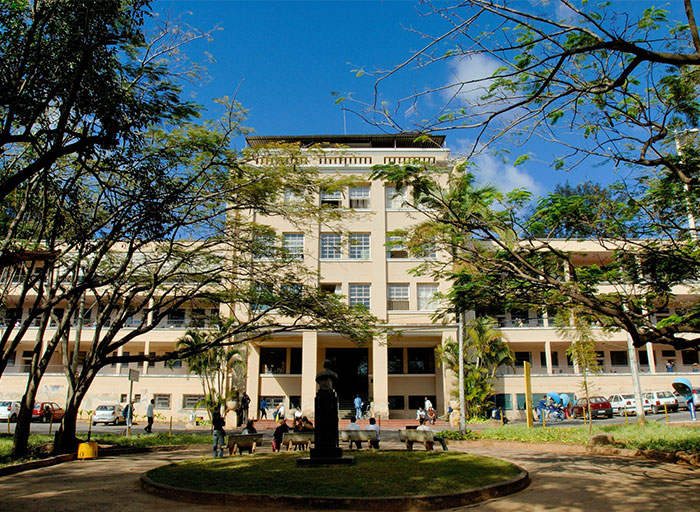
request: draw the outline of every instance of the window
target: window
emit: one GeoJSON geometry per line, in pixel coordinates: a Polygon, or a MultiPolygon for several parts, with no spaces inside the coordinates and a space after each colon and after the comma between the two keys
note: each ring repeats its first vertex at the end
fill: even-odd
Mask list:
{"type": "Polygon", "coordinates": [[[611,365],[616,366],[626,366],[628,363],[628,358],[627,351],[610,351],[610,355],[611,365]]]}
{"type": "Polygon", "coordinates": [[[494,406],[496,407],[500,407],[504,410],[513,410],[512,403],[512,396],[509,394],[497,394],[493,396],[494,406]]]}
{"type": "Polygon", "coordinates": [[[6,364],[7,367],[14,367],[15,365],[16,356],[16,352],[12,352],[9,356],[9,357],[6,364]]]}
{"type": "Polygon", "coordinates": [[[528,311],[524,310],[511,310],[510,315],[511,313],[511,321],[513,326],[518,327],[524,327],[528,325],[529,320],[528,315],[528,311]]]}
{"type": "Polygon", "coordinates": [[[597,351],[595,352],[596,356],[596,362],[598,366],[602,367],[604,364],[604,352],[602,351],[597,351]]]}
{"type": "Polygon", "coordinates": [[[168,312],[168,325],[180,326],[184,325],[185,321],[185,309],[179,309],[168,312]]]}
{"type": "Polygon", "coordinates": [[[413,348],[409,347],[407,351],[408,374],[435,374],[435,360],[434,349],[431,347],[417,347],[413,348]]]}
{"type": "MultiPolygon", "coordinates": [[[[416,410],[420,407],[424,407],[426,395],[409,395],[408,400],[408,408],[411,410],[416,410]]],[[[435,395],[427,395],[427,397],[431,402],[433,404],[433,408],[437,407],[435,395]]]]}
{"type": "Polygon", "coordinates": [[[182,360],[174,360],[169,363],[169,364],[171,368],[181,368],[182,366],[182,360]]]}
{"type": "Polygon", "coordinates": [[[387,259],[404,259],[409,257],[408,251],[404,244],[405,242],[404,238],[399,236],[389,236],[386,243],[387,251],[387,259]]]}
{"type": "Polygon", "coordinates": [[[285,189],[284,193],[284,197],[283,200],[284,204],[293,204],[297,203],[301,201],[301,196],[296,191],[289,189],[285,189]]]}
{"type": "MultiPolygon", "coordinates": [[[[517,410],[526,410],[526,404],[527,402],[525,393],[518,393],[520,394],[516,394],[516,404],[517,410]]],[[[569,395],[572,396],[574,395],[569,395]]]]}
{"type": "Polygon", "coordinates": [[[397,210],[405,208],[405,188],[398,192],[394,186],[387,186],[385,190],[386,192],[386,210],[397,210]]]}
{"type": "Polygon", "coordinates": [[[350,208],[357,209],[370,209],[370,186],[361,186],[357,187],[350,188],[349,194],[350,204],[350,208]]]}
{"type": "Polygon", "coordinates": [[[388,348],[388,374],[404,374],[404,367],[403,348],[388,348]]]}
{"type": "Polygon", "coordinates": [[[154,404],[154,409],[171,409],[171,394],[153,394],[154,404]]]}
{"type": "Polygon", "coordinates": [[[649,365],[649,360],[647,351],[645,349],[643,350],[639,350],[638,353],[638,363],[641,365],[649,365]]]}
{"type": "Polygon", "coordinates": [[[253,248],[253,258],[257,260],[266,259],[271,259],[275,257],[277,253],[275,237],[273,233],[266,233],[264,234],[259,234],[255,236],[255,242],[253,248]]]}
{"type": "Polygon", "coordinates": [[[369,309],[371,304],[370,303],[370,284],[349,284],[349,306],[361,305],[369,309]]]}
{"type": "Polygon", "coordinates": [[[409,288],[408,284],[389,284],[387,290],[387,309],[390,311],[409,310],[409,288]]]}
{"type": "Polygon", "coordinates": [[[184,394],[182,400],[182,409],[196,409],[199,403],[204,401],[205,397],[204,395],[192,395],[184,394]]]}
{"type": "Polygon", "coordinates": [[[250,307],[252,311],[267,311],[275,301],[274,293],[271,285],[266,285],[256,284],[251,287],[251,296],[250,307]]]}
{"type": "Polygon", "coordinates": [[[330,192],[328,191],[321,191],[321,205],[334,208],[339,208],[342,204],[342,192],[339,190],[330,192]]]}
{"type": "Polygon", "coordinates": [[[388,395],[388,408],[391,410],[405,410],[405,397],[401,395],[388,395]]]}
{"type": "Polygon", "coordinates": [[[664,358],[674,358],[676,357],[676,353],[675,350],[662,350],[661,352],[661,356],[664,358]]]}
{"type": "Polygon", "coordinates": [[[423,311],[433,311],[438,308],[439,302],[435,295],[438,293],[438,284],[418,284],[417,287],[418,310],[423,311]]]}
{"type": "Polygon", "coordinates": [[[349,241],[349,259],[370,259],[370,233],[356,233],[354,234],[350,234],[349,241]]]}
{"type": "Polygon", "coordinates": [[[322,291],[327,293],[342,294],[342,287],[340,284],[330,283],[321,283],[320,288],[322,291]]]}
{"type": "Polygon", "coordinates": [[[341,235],[330,233],[322,233],[320,241],[320,259],[341,259],[341,235]]]}
{"type": "MultiPolygon", "coordinates": [[[[121,367],[124,368],[129,368],[131,364],[132,363],[127,362],[123,362],[121,367]]],[[[123,351],[122,354],[123,357],[127,357],[130,356],[130,352],[128,351],[123,351]]]]}
{"type": "Polygon", "coordinates": [[[690,365],[698,363],[698,351],[694,350],[682,350],[681,353],[682,363],[685,365],[690,365]]]}
{"type": "Polygon", "coordinates": [[[525,361],[531,363],[532,360],[530,352],[521,351],[519,352],[515,351],[515,366],[522,366],[525,361]]]}
{"type": "Polygon", "coordinates": [[[287,352],[286,348],[268,348],[264,347],[260,349],[260,372],[263,374],[286,374],[286,358],[287,352]]]}
{"type": "Polygon", "coordinates": [[[289,407],[290,411],[293,409],[300,409],[301,407],[301,396],[299,395],[290,395],[289,400],[289,407]]]}
{"type": "Polygon", "coordinates": [[[302,375],[302,348],[290,348],[290,374],[302,375]]]}
{"type": "Polygon", "coordinates": [[[23,351],[22,353],[21,366],[20,371],[23,372],[27,372],[27,374],[30,370],[33,353],[32,351],[23,351]]]}
{"type": "Polygon", "coordinates": [[[283,247],[287,252],[288,256],[293,259],[302,259],[304,250],[304,235],[300,233],[285,233],[283,236],[283,247]]]}
{"type": "MultiPolygon", "coordinates": [[[[558,361],[558,352],[551,352],[552,364],[553,367],[557,367],[559,366],[558,361]]],[[[545,368],[546,366],[546,352],[540,352],[540,361],[541,367],[545,368]]]]}

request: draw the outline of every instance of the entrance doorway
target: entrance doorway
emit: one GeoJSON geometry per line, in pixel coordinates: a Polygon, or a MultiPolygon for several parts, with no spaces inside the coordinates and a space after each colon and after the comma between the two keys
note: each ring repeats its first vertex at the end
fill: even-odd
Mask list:
{"type": "Polygon", "coordinates": [[[336,389],[337,394],[340,402],[351,402],[359,393],[363,400],[368,403],[369,379],[368,348],[326,348],[326,359],[329,359],[331,363],[331,369],[338,374],[339,380],[336,389]]]}

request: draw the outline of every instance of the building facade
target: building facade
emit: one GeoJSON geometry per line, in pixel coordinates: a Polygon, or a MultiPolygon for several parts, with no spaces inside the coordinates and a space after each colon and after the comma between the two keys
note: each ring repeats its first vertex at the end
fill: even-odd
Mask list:
{"type": "MultiPolygon", "coordinates": [[[[341,295],[351,304],[362,304],[396,333],[375,338],[369,346],[360,346],[334,332],[309,331],[279,334],[249,344],[245,385],[254,411],[264,397],[270,409],[282,402],[288,410],[299,407],[312,416],[316,388],[315,377],[327,358],[340,377],[338,391],[341,409],[350,409],[352,401],[358,394],[380,418],[412,418],[427,396],[441,415],[455,399],[456,379],[436,358],[435,349],[458,334],[455,322],[433,322],[433,315],[440,306],[434,294],[447,291],[449,283],[433,281],[429,275],[417,275],[410,271],[423,262],[444,257],[428,247],[420,258],[411,257],[393,233],[421,220],[421,213],[409,208],[391,184],[370,179],[371,167],[377,164],[422,162],[446,168],[453,165],[443,137],[435,136],[420,142],[409,135],[346,135],[340,136],[247,137],[250,147],[276,142],[298,143],[302,147],[321,145],[311,164],[326,175],[353,177],[353,184],[342,190],[319,191],[318,202],[326,207],[348,210],[342,234],[319,222],[301,227],[279,218],[259,218],[255,220],[273,227],[287,250],[297,255],[318,276],[318,287],[341,295]]],[[[532,388],[535,395],[552,391],[578,394],[582,379],[578,368],[566,357],[567,342],[558,335],[546,311],[490,311],[517,357],[515,367],[501,368],[495,384],[497,402],[513,417],[521,416],[525,408],[523,366],[525,360],[532,364],[532,388]]],[[[156,413],[180,420],[191,416],[203,394],[199,378],[189,375],[183,363],[132,363],[103,368],[82,405],[87,412],[101,403],[125,402],[129,388],[128,369],[140,369],[141,377],[134,387],[137,414],[144,414],[147,402],[154,397],[156,413]]],[[[692,370],[699,357],[696,350],[678,351],[668,346],[650,344],[637,350],[643,390],[669,389],[677,373],[687,373],[693,384],[700,387],[700,375],[692,370]],[[667,371],[668,362],[674,361],[673,373],[667,371]]],[[[212,312],[228,313],[227,306],[205,304],[172,313],[155,329],[120,348],[120,353],[163,353],[172,350],[176,340],[184,335],[186,328],[212,312]]],[[[616,332],[601,340],[597,348],[602,372],[590,378],[593,394],[607,395],[632,391],[625,332],[616,332]]],[[[26,349],[20,346],[0,381],[0,399],[20,397],[24,391],[34,338],[29,328],[26,349]]],[[[61,353],[57,353],[41,385],[37,400],[65,401],[67,386],[62,372],[61,353]]],[[[607,251],[594,242],[560,242],[575,245],[581,265],[605,259],[607,251]]],[[[695,300],[696,290],[689,285],[676,293],[685,302],[695,300]]],[[[91,335],[89,314],[83,327],[86,340],[91,335]]],[[[661,315],[674,313],[673,306],[661,315]]],[[[294,201],[292,193],[284,199],[294,201]]]]}

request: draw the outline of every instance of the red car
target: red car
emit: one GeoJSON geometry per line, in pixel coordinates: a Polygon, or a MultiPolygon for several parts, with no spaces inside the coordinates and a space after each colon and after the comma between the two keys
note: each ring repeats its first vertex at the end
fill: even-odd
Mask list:
{"type": "Polygon", "coordinates": [[[64,410],[56,402],[35,402],[32,413],[32,420],[39,421],[46,423],[51,421],[56,422],[61,420],[64,414],[64,410]]]}
{"type": "MultiPolygon", "coordinates": [[[[590,397],[590,413],[592,417],[604,416],[608,418],[613,418],[613,410],[611,404],[606,398],[599,396],[590,397]]],[[[586,410],[585,414],[587,418],[589,409],[587,401],[584,397],[577,401],[573,407],[572,412],[573,417],[575,418],[584,416],[584,409],[586,410]]]]}

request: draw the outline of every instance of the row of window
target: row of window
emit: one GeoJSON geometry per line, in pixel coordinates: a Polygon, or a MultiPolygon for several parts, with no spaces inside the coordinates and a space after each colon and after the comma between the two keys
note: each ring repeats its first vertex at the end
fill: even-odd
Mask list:
{"type": "MultiPolygon", "coordinates": [[[[350,187],[347,194],[342,190],[333,190],[321,191],[320,196],[320,205],[331,208],[349,208],[357,210],[367,210],[371,209],[371,187],[368,185],[360,185],[362,186],[350,187]]],[[[407,209],[405,189],[398,193],[395,187],[391,186],[385,186],[385,193],[386,202],[385,207],[389,210],[407,209]]],[[[284,200],[285,204],[295,204],[301,199],[295,191],[287,189],[284,194],[284,200]]]]}
{"type": "MultiPolygon", "coordinates": [[[[628,366],[629,362],[627,350],[610,350],[609,353],[610,366],[628,366]]],[[[691,365],[699,362],[699,355],[697,350],[681,350],[680,355],[681,361],[683,365],[691,365]]],[[[515,351],[515,356],[516,366],[522,366],[525,361],[532,363],[532,353],[528,351],[515,351]]],[[[638,360],[639,365],[649,365],[648,352],[644,349],[637,351],[638,360]]],[[[676,350],[661,350],[661,359],[676,359],[677,355],[676,350]]],[[[605,363],[605,351],[596,351],[596,361],[598,365],[602,367],[605,363]]],[[[553,351],[551,353],[552,367],[559,367],[559,352],[553,351]]],[[[546,367],[546,352],[542,351],[540,354],[540,363],[541,367],[546,367]]],[[[570,356],[565,354],[567,365],[573,368],[574,364],[570,356]]]]}
{"type": "MultiPolygon", "coordinates": [[[[434,347],[397,347],[388,349],[388,374],[435,374],[435,358],[434,347]]],[[[302,349],[294,347],[290,348],[283,348],[261,347],[260,352],[260,374],[287,374],[300,375],[302,371],[302,349]]]]}
{"type": "MultiPolygon", "coordinates": [[[[181,407],[183,409],[195,409],[204,407],[203,402],[206,396],[199,394],[186,394],[182,396],[181,407]]],[[[154,410],[170,410],[172,402],[172,394],[160,394],[154,394],[152,397],[154,401],[154,410]]],[[[141,394],[134,394],[132,398],[135,405],[136,404],[141,402],[141,394]]],[[[120,394],[120,403],[128,403],[128,394],[120,394]]]]}
{"type": "MultiPolygon", "coordinates": [[[[350,233],[347,239],[347,243],[344,243],[342,235],[335,233],[320,233],[320,260],[336,260],[340,259],[369,260],[371,256],[371,233],[350,233]]],[[[297,259],[304,259],[304,233],[282,233],[282,246],[284,253],[288,258],[297,259]]],[[[404,259],[410,257],[402,237],[388,236],[386,245],[387,249],[386,254],[387,259],[404,259]]],[[[277,254],[274,235],[265,235],[258,238],[259,247],[254,255],[255,259],[274,259],[277,254]]],[[[420,258],[437,258],[437,253],[434,247],[428,247],[420,258]]]]}

